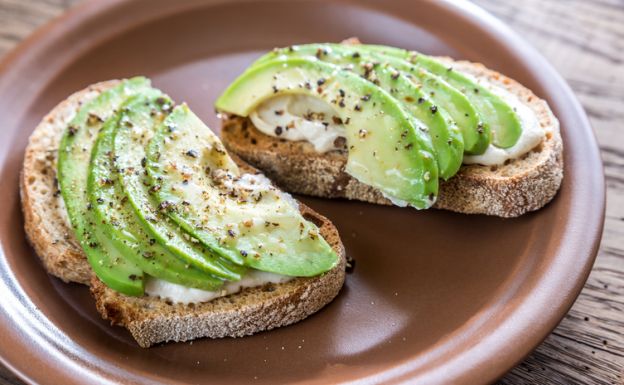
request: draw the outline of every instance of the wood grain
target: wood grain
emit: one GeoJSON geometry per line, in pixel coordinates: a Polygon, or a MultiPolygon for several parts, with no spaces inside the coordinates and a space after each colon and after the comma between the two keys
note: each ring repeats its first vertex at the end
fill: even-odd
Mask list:
{"type": "Polygon", "coordinates": [[[501,380],[500,384],[624,384],[624,1],[620,0],[516,1],[475,0],[475,2],[504,21],[542,52],[570,84],[589,115],[601,148],[607,182],[607,206],[605,227],[600,251],[590,277],[575,305],[554,332],[521,364],[501,380]]]}
{"type": "MultiPolygon", "coordinates": [[[[553,333],[528,358],[499,381],[500,384],[624,384],[624,0],[527,0],[523,1],[473,0],[478,4],[504,21],[541,51],[567,80],[576,93],[589,115],[601,146],[607,180],[607,214],[602,244],[595,266],[581,295],[569,313],[553,333]]],[[[38,27],[75,4],[78,0],[0,0],[0,57],[38,27]]],[[[8,369],[0,365],[0,384],[23,384],[8,369]]]]}

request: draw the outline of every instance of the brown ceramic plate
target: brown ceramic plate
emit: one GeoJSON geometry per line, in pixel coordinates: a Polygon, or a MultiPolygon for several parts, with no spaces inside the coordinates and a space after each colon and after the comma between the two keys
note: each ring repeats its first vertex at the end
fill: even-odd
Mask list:
{"type": "Polygon", "coordinates": [[[270,384],[290,382],[322,384],[358,380],[366,382],[487,383],[502,375],[534,348],[554,328],[572,304],[590,271],[602,230],[604,203],[603,171],[595,140],[583,111],[564,82],[544,59],[502,24],[471,4],[417,1],[193,1],[144,0],[96,2],[81,6],[39,31],[6,59],[0,69],[1,171],[0,258],[0,356],[21,378],[34,383],[63,384],[125,382],[130,383],[247,383],[270,384]],[[565,147],[565,181],[556,199],[541,211],[510,220],[432,210],[424,212],[352,202],[304,198],[304,202],[331,218],[339,228],[348,252],[358,263],[338,298],[317,314],[296,325],[240,339],[203,340],[163,345],[146,350],[139,348],[126,331],[101,321],[85,286],[65,284],[47,275],[23,235],[18,190],[18,176],[28,136],[44,114],[72,92],[100,80],[145,74],[177,101],[185,101],[216,130],[220,126],[213,112],[213,101],[229,82],[265,50],[294,43],[338,40],[357,35],[364,41],[387,44],[482,62],[517,79],[548,101],[561,122],[565,147]]]}

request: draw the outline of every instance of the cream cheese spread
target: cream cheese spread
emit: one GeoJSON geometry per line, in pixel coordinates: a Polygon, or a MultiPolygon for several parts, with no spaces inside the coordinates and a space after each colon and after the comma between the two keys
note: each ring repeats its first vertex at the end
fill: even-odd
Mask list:
{"type": "Polygon", "coordinates": [[[345,138],[345,128],[330,105],[319,99],[305,95],[282,95],[270,99],[261,104],[257,109],[250,114],[250,118],[258,130],[269,135],[293,141],[304,140],[309,142],[314,146],[315,150],[321,153],[336,149],[339,137],[345,138]]]}
{"type": "Polygon", "coordinates": [[[246,288],[263,286],[269,283],[276,283],[274,284],[288,282],[296,277],[287,276],[255,270],[249,270],[241,280],[233,282],[226,282],[220,290],[216,291],[209,291],[187,287],[152,277],[147,277],[145,285],[145,292],[150,296],[158,297],[169,300],[176,303],[198,303],[211,301],[217,298],[237,293],[246,288]]]}
{"type": "MultiPolygon", "coordinates": [[[[340,147],[338,138],[345,138],[345,128],[330,105],[319,99],[304,95],[282,95],[270,99],[262,103],[250,114],[250,118],[257,129],[268,135],[294,141],[302,140],[310,142],[317,152],[323,153],[340,147]]],[[[489,83],[487,87],[512,107],[517,114],[521,122],[522,132],[516,144],[509,148],[499,148],[491,144],[482,155],[464,155],[463,164],[500,165],[511,159],[518,158],[535,148],[541,141],[545,135],[545,131],[540,125],[539,120],[530,108],[518,99],[514,94],[499,86],[489,83]]],[[[484,80],[473,78],[475,82],[484,83],[484,80]]],[[[399,205],[405,202],[393,202],[399,205]]]]}

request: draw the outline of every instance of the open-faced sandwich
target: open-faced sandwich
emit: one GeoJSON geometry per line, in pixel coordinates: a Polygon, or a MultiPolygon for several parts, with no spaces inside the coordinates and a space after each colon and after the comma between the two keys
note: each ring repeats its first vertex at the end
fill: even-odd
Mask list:
{"type": "Polygon", "coordinates": [[[346,260],[338,232],[328,220],[292,198],[288,193],[344,198],[423,209],[435,207],[461,212],[513,217],[544,206],[556,194],[563,176],[562,145],[558,123],[546,103],[520,84],[479,64],[428,56],[396,48],[353,43],[345,44],[310,44],[277,49],[260,58],[223,93],[215,105],[224,118],[222,141],[183,104],[178,105],[143,78],[98,83],[69,97],[48,114],[32,134],[25,156],[21,188],[26,233],[47,270],[61,279],[90,285],[100,314],[113,323],[127,327],[141,346],[204,337],[241,336],[297,322],[320,309],[335,297],[344,283],[346,260]],[[287,192],[278,189],[253,167],[257,167],[287,192]]]}
{"type": "Polygon", "coordinates": [[[279,186],[290,192],[333,198],[337,197],[423,209],[431,206],[464,213],[479,213],[507,217],[513,217],[542,207],[556,195],[563,176],[563,149],[557,120],[546,103],[520,84],[479,64],[442,57],[433,57],[393,47],[361,44],[351,41],[346,44],[309,44],[276,49],[257,60],[221,95],[216,104],[217,110],[223,114],[222,140],[228,149],[261,170],[279,186]]]}
{"type": "Polygon", "coordinates": [[[296,322],[319,310],[336,296],[343,284],[345,273],[345,254],[337,230],[328,220],[271,185],[269,180],[237,158],[228,155],[218,137],[183,104],[177,105],[143,77],[96,84],[72,95],[49,113],[32,134],[25,154],[21,191],[26,233],[48,272],[64,280],[90,285],[99,313],[113,323],[125,326],[143,348],[164,341],[183,341],[200,337],[242,336],[296,322]]]}

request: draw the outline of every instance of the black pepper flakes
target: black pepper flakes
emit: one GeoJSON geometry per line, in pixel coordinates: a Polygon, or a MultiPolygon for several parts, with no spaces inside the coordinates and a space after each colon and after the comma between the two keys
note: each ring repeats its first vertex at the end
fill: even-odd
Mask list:
{"type": "Polygon", "coordinates": [[[430,108],[431,113],[433,114],[437,113],[438,109],[438,108],[436,105],[432,105],[430,108]]]}
{"type": "Polygon", "coordinates": [[[317,81],[317,85],[320,86],[326,83],[326,79],[325,78],[321,78],[317,81]]]}
{"type": "Polygon", "coordinates": [[[371,94],[366,94],[360,98],[363,101],[369,101],[371,98],[371,94]]]}
{"type": "Polygon", "coordinates": [[[169,201],[164,201],[160,203],[158,207],[160,211],[171,211],[174,207],[175,206],[173,202],[169,201]]]}
{"type": "Polygon", "coordinates": [[[341,136],[338,137],[337,136],[333,143],[335,148],[342,149],[346,147],[346,138],[341,136]]]}
{"type": "Polygon", "coordinates": [[[354,108],[356,112],[357,110],[358,112],[362,110],[361,106],[358,104],[356,104],[354,108]]]}
{"type": "Polygon", "coordinates": [[[278,137],[279,136],[282,134],[283,130],[282,126],[276,126],[275,129],[275,133],[278,137]]]}
{"type": "Polygon", "coordinates": [[[418,104],[421,104],[425,102],[425,99],[423,97],[419,97],[417,101],[418,104]]]}
{"type": "Polygon", "coordinates": [[[185,153],[186,156],[188,156],[192,158],[197,158],[198,156],[198,152],[192,148],[185,153]]]}
{"type": "Polygon", "coordinates": [[[71,125],[69,126],[68,127],[68,135],[70,136],[74,136],[78,131],[78,127],[74,126],[75,125],[71,125]]]}
{"type": "Polygon", "coordinates": [[[352,257],[348,256],[347,257],[345,272],[348,274],[353,272],[355,268],[356,262],[352,257]]]}
{"type": "Polygon", "coordinates": [[[98,116],[98,115],[91,113],[90,112],[88,116],[87,123],[88,125],[92,125],[103,122],[103,119],[98,116]]]}

